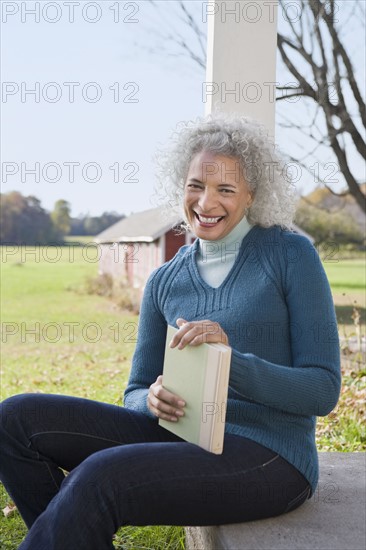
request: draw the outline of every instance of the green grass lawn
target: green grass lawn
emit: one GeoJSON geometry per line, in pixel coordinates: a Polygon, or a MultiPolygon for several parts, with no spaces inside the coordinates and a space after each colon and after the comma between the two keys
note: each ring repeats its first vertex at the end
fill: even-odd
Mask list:
{"type": "MultiPolygon", "coordinates": [[[[0,394],[1,399],[20,392],[44,392],[69,394],[121,405],[123,391],[126,385],[136,337],[137,317],[127,312],[122,312],[107,298],[87,294],[83,291],[85,278],[97,274],[97,252],[90,246],[66,246],[57,248],[21,249],[12,254],[12,250],[1,246],[2,320],[2,364],[0,394]]],[[[354,451],[365,449],[365,435],[363,426],[364,406],[365,372],[355,363],[343,370],[343,387],[340,401],[336,409],[325,419],[318,420],[317,441],[320,450],[354,451]]],[[[339,322],[346,324],[349,335],[352,330],[352,309],[356,301],[365,322],[365,308],[363,288],[365,281],[365,261],[349,260],[341,262],[324,264],[331,283],[339,322]]],[[[121,528],[116,537],[115,548],[158,550],[182,550],[184,546],[184,532],[180,527],[156,527],[134,528],[121,528]]],[[[16,550],[26,531],[18,513],[6,518],[0,513],[0,549],[16,550]]],[[[0,511],[9,503],[9,498],[0,485],[0,511]]]]}
{"type": "Polygon", "coordinates": [[[83,245],[87,244],[94,243],[95,236],[86,236],[82,235],[84,236],[65,236],[64,239],[66,245],[76,246],[79,245],[83,245]]]}
{"type": "Polygon", "coordinates": [[[82,248],[63,248],[59,262],[39,262],[30,256],[24,264],[20,256],[2,264],[2,335],[4,370],[2,377],[1,397],[4,398],[18,391],[45,391],[66,393],[119,403],[126,383],[137,330],[137,317],[121,313],[111,302],[101,297],[84,294],[82,290],[85,277],[96,273],[97,264],[86,260],[82,248]]]}
{"type": "Polygon", "coordinates": [[[323,264],[332,288],[336,292],[352,292],[352,290],[359,291],[364,291],[366,280],[365,259],[357,259],[341,260],[334,262],[325,261],[323,264]]]}
{"type": "MultiPolygon", "coordinates": [[[[10,256],[10,249],[0,248],[1,260],[2,303],[2,364],[0,394],[2,400],[11,395],[24,392],[39,392],[60,393],[89,398],[115,404],[121,404],[123,391],[126,387],[131,359],[135,345],[138,320],[136,316],[119,310],[112,302],[103,297],[84,294],[83,289],[86,276],[95,276],[97,272],[96,254],[91,248],[75,247],[59,247],[59,261],[52,261],[58,250],[37,249],[36,254],[31,254],[31,247],[10,256]]],[[[120,530],[116,537],[115,547],[129,549],[180,550],[184,549],[184,531],[178,527],[130,527],[120,530]]],[[[9,498],[0,484],[0,548],[4,550],[15,550],[27,532],[17,511],[6,519],[1,511],[9,502],[9,498]]]]}
{"type": "Polygon", "coordinates": [[[360,314],[361,331],[365,334],[366,315],[366,294],[365,290],[366,284],[366,267],[365,258],[347,260],[336,262],[324,262],[324,267],[331,285],[341,337],[350,337],[355,336],[355,327],[353,319],[354,313],[354,308],[356,308],[360,314]]]}

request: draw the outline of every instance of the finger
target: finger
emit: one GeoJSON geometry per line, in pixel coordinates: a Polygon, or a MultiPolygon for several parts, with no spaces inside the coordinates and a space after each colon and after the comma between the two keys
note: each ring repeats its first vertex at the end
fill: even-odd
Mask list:
{"type": "Polygon", "coordinates": [[[172,347],[179,346],[180,341],[183,341],[184,346],[186,345],[199,334],[202,332],[216,331],[215,326],[218,324],[209,320],[205,320],[188,322],[183,319],[177,319],[177,324],[181,326],[172,339],[172,347]]]}
{"type": "Polygon", "coordinates": [[[178,416],[168,414],[163,412],[156,408],[152,407],[150,407],[151,412],[158,418],[168,421],[173,422],[178,422],[179,418],[178,416]]]}
{"type": "Polygon", "coordinates": [[[191,326],[186,328],[185,332],[183,332],[178,336],[180,336],[179,340],[177,344],[178,349],[182,349],[188,345],[195,339],[200,336],[202,329],[203,328],[197,325],[193,325],[191,326]]]}
{"type": "Polygon", "coordinates": [[[216,335],[216,338],[208,340],[214,342],[219,341],[218,335],[221,329],[220,325],[209,320],[201,320],[203,321],[188,322],[177,332],[172,340],[172,347],[176,346],[180,349],[182,349],[196,340],[196,345],[207,341],[207,335],[216,335]]]}
{"type": "Polygon", "coordinates": [[[198,335],[191,341],[189,345],[193,346],[197,346],[203,343],[221,343],[227,345],[229,345],[229,341],[227,336],[225,332],[222,330],[218,333],[203,333],[198,335]]]}
{"type": "Polygon", "coordinates": [[[183,320],[185,319],[178,318],[176,322],[177,324],[180,328],[179,329],[174,335],[172,339],[169,344],[170,347],[173,348],[179,345],[180,342],[183,335],[192,328],[193,323],[183,320]]]}
{"type": "Polygon", "coordinates": [[[155,398],[164,403],[174,408],[182,409],[185,405],[185,401],[179,396],[173,393],[166,389],[161,385],[157,385],[152,387],[152,393],[155,398]]]}
{"type": "Polygon", "coordinates": [[[184,411],[181,409],[177,409],[161,401],[154,396],[152,396],[150,400],[150,409],[157,417],[166,419],[174,421],[177,421],[180,417],[184,416],[184,411]]]}
{"type": "Polygon", "coordinates": [[[149,409],[157,416],[161,417],[167,414],[175,417],[183,416],[184,412],[182,410],[185,405],[184,400],[179,396],[165,389],[162,384],[163,379],[162,375],[159,375],[155,383],[150,386],[147,401],[149,409]]]}
{"type": "MultiPolygon", "coordinates": [[[[148,397],[148,405],[150,410],[158,417],[167,419],[169,416],[169,419],[175,421],[179,417],[184,416],[184,412],[181,407],[175,407],[175,406],[165,402],[160,399],[151,392],[148,397]]],[[[183,403],[183,400],[178,402],[183,403]]]]}

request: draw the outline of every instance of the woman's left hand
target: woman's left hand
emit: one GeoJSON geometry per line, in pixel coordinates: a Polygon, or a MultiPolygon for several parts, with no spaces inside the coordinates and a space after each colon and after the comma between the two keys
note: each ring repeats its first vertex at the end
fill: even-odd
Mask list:
{"type": "Polygon", "coordinates": [[[221,343],[229,346],[228,337],[221,327],[219,323],[208,320],[193,321],[189,322],[179,317],[176,322],[179,328],[179,329],[172,339],[170,343],[171,348],[177,347],[178,349],[182,349],[187,345],[197,346],[205,342],[208,343],[221,343]]]}

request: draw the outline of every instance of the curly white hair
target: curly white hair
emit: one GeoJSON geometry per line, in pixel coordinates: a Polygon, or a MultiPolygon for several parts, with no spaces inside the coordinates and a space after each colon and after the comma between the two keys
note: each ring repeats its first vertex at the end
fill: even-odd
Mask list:
{"type": "Polygon", "coordinates": [[[157,172],[157,183],[155,187],[155,202],[167,204],[171,215],[172,209],[184,218],[183,203],[184,187],[190,164],[194,156],[202,151],[233,158],[239,161],[245,179],[253,195],[253,201],[247,212],[247,218],[250,224],[266,227],[278,225],[285,229],[291,229],[295,210],[296,199],[294,186],[285,168],[284,161],[278,154],[264,127],[252,119],[235,114],[217,113],[191,121],[179,123],[172,135],[168,148],[161,150],[156,154],[157,172]]]}

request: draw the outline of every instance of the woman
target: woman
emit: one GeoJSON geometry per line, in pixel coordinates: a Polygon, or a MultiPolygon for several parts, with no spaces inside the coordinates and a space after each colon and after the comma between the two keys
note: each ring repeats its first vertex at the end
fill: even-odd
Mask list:
{"type": "Polygon", "coordinates": [[[90,549],[113,549],[112,536],[121,525],[150,525],[154,524],[207,525],[240,522],[278,515],[296,508],[314,492],[319,474],[315,438],[315,416],[328,414],[336,405],[340,388],[339,351],[336,322],[329,285],[317,255],[309,240],[290,231],[294,201],[291,184],[283,177],[283,167],[260,126],[243,118],[218,115],[184,125],[173,137],[171,151],[163,158],[160,192],[168,195],[170,206],[183,205],[186,223],[197,238],[192,246],[183,246],[174,258],[153,272],[146,286],[140,316],[138,339],[123,408],[72,397],[52,395],[20,395],[6,400],[2,406],[0,478],[11,495],[30,530],[21,546],[22,550],[90,549]],[[223,455],[215,455],[182,440],[158,425],[158,418],[179,423],[190,395],[175,396],[164,388],[162,370],[167,323],[179,328],[170,345],[179,349],[204,342],[224,342],[233,347],[223,455]]]}

